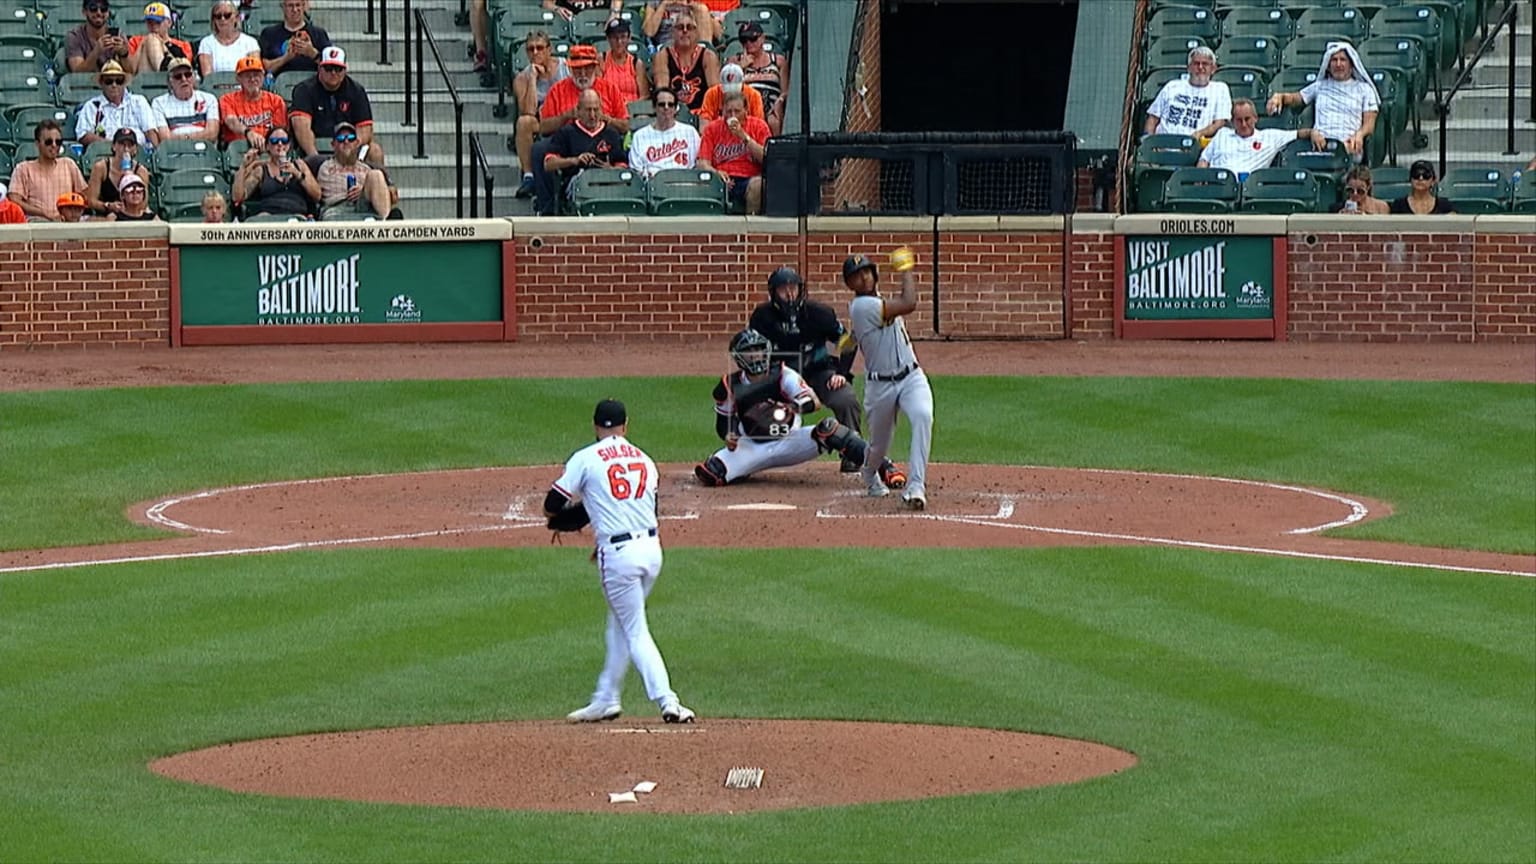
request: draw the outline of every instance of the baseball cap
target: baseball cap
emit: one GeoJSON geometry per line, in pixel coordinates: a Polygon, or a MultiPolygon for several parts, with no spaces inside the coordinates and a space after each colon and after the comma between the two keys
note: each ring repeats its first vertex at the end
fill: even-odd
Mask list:
{"type": "Polygon", "coordinates": [[[119,191],[125,190],[130,186],[135,185],[144,186],[146,185],[142,177],[133,172],[130,172],[123,175],[118,184],[119,191]]]}
{"type": "Polygon", "coordinates": [[[339,47],[332,45],[322,50],[319,58],[318,65],[323,66],[340,66],[343,70],[347,68],[346,56],[344,51],[339,47]]]}
{"type": "Polygon", "coordinates": [[[78,193],[72,192],[67,192],[58,196],[56,203],[56,207],[60,208],[65,207],[77,207],[84,208],[86,204],[85,198],[78,193]]]}
{"type": "Polygon", "coordinates": [[[742,40],[758,37],[763,35],[764,31],[760,24],[754,21],[747,21],[741,23],[738,29],[738,38],[742,40]]]}
{"type": "Polygon", "coordinates": [[[591,45],[577,45],[571,47],[566,61],[568,68],[581,68],[598,64],[598,55],[596,47],[591,45]]]}
{"type": "Polygon", "coordinates": [[[612,428],[623,425],[627,422],[626,408],[622,402],[612,399],[605,399],[597,403],[594,413],[594,425],[604,428],[612,428]]]}
{"type": "Polygon", "coordinates": [[[190,59],[183,57],[173,57],[166,66],[166,71],[173,71],[179,68],[192,68],[192,63],[190,59]]]}
{"type": "Polygon", "coordinates": [[[631,32],[631,22],[625,19],[616,17],[609,20],[605,29],[605,33],[609,35],[620,33],[627,33],[631,32]]]}
{"type": "Polygon", "coordinates": [[[165,21],[170,19],[171,15],[170,8],[164,3],[154,2],[144,6],[144,20],[165,21]]]}
{"type": "Polygon", "coordinates": [[[333,131],[333,137],[345,132],[357,133],[357,128],[354,124],[344,121],[336,124],[333,131]]]}
{"type": "Polygon", "coordinates": [[[138,143],[138,135],[133,129],[125,127],[117,129],[112,138],[113,144],[129,142],[138,143]]]}
{"type": "Polygon", "coordinates": [[[737,93],[742,92],[744,81],[744,72],[741,66],[733,63],[729,63],[720,68],[720,82],[723,93],[737,93]]]}
{"type": "Polygon", "coordinates": [[[246,56],[239,59],[236,64],[235,70],[238,75],[250,71],[256,71],[265,72],[265,68],[261,60],[256,57],[246,56]]]}

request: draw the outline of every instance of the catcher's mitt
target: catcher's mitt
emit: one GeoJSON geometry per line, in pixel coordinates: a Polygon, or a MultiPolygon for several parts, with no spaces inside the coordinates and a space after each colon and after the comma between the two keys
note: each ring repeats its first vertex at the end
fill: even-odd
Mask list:
{"type": "Polygon", "coordinates": [[[743,435],[756,440],[776,440],[788,436],[793,429],[797,412],[794,406],[786,403],[772,400],[764,400],[749,407],[740,417],[740,423],[743,435]]]}
{"type": "Polygon", "coordinates": [[[547,527],[554,532],[573,532],[581,530],[591,522],[590,517],[583,503],[578,503],[558,511],[547,519],[547,527]]]}

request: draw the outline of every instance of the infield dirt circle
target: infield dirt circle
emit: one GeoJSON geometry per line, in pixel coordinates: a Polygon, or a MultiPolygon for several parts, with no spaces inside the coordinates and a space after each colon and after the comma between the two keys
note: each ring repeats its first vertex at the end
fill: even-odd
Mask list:
{"type": "MultiPolygon", "coordinates": [[[[1089,779],[1128,770],[1137,760],[1126,748],[1020,732],[913,725],[711,717],[706,693],[688,699],[701,715],[696,725],[664,726],[643,701],[615,723],[572,725],[553,720],[353,731],[242,742],[166,757],[150,767],[166,776],[245,792],[386,802],[522,809],[701,813],[834,805],[1020,789],[1089,779]],[[740,765],[765,769],[761,789],[724,790],[725,772],[740,765]],[[626,791],[643,780],[658,784],[632,804],[609,804],[608,793],[626,791]]],[[[1321,537],[1322,530],[1386,516],[1389,506],[1342,490],[1321,490],[1233,479],[1085,469],[945,464],[930,465],[927,511],[903,510],[898,497],[868,499],[855,475],[840,475],[834,461],[821,461],[723,489],[700,488],[686,464],[663,465],[662,536],[667,547],[1008,547],[1133,544],[1530,574],[1532,558],[1321,537]]],[[[128,517],[176,532],[168,539],[107,546],[0,552],[0,569],[352,546],[468,547],[545,545],[551,540],[537,511],[558,467],[540,466],[272,482],[225,489],[197,490],[132,506],[128,517]]],[[[462,373],[485,361],[549,356],[535,346],[496,348],[444,346],[386,355],[378,348],[278,349],[164,353],[139,366],[114,364],[114,355],[51,357],[44,363],[5,357],[11,381],[25,387],[316,379],[409,377],[435,374],[427,359],[462,373]],[[259,358],[245,373],[240,358],[259,358]]],[[[1079,346],[1011,346],[1013,362],[1045,352],[1073,353],[1084,374],[1182,373],[1183,352],[1204,352],[1199,364],[1233,375],[1247,362],[1261,375],[1277,354],[1324,377],[1367,356],[1356,346],[1190,346],[1108,347],[1078,356],[1079,346]]],[[[1436,346],[1453,360],[1486,365],[1466,378],[1529,380],[1529,348],[1464,352],[1461,346],[1436,346]]],[[[1000,359],[974,346],[929,345],[920,352],[937,373],[1002,372],[1000,359]]],[[[1380,351],[1392,374],[1351,367],[1350,376],[1410,377],[1448,365],[1422,363],[1422,345],[1411,351],[1380,351]]],[[[666,350],[674,375],[717,366],[716,353],[666,350]]],[[[643,357],[631,374],[662,374],[645,366],[643,357]]],[[[590,545],[590,533],[565,544],[590,545]]]]}

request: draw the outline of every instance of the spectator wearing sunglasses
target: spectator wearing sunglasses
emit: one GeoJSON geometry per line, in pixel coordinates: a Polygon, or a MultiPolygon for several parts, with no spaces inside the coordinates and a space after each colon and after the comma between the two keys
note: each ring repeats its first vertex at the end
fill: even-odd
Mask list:
{"type": "Polygon", "coordinates": [[[171,36],[172,14],[168,5],[162,2],[152,2],[144,7],[145,33],[131,37],[128,44],[128,55],[123,64],[130,74],[151,70],[168,70],[170,62],[175,59],[191,60],[194,55],[191,43],[171,36]]]}
{"type": "Polygon", "coordinates": [[[195,75],[191,61],[183,58],[174,58],[169,68],[170,87],[168,92],[156,97],[151,104],[156,125],[152,136],[156,146],[172,138],[207,142],[211,144],[217,142],[221,129],[219,100],[212,94],[196,88],[195,75]]]}
{"type": "Polygon", "coordinates": [[[1454,214],[1456,211],[1449,201],[1435,195],[1436,172],[1432,164],[1424,160],[1418,160],[1411,164],[1409,176],[1411,191],[1406,195],[1391,202],[1389,206],[1391,214],[1406,215],[1435,215],[1454,214]]]}
{"type": "Polygon", "coordinates": [[[653,97],[656,116],[653,122],[633,132],[629,150],[629,166],[649,177],[664,169],[692,168],[696,161],[700,145],[700,135],[693,126],[678,121],[679,103],[675,93],[666,88],[658,88],[653,97]]]}
{"type": "Polygon", "coordinates": [[[119,184],[119,191],[122,207],[114,212],[108,219],[115,222],[136,221],[157,221],[160,217],[149,208],[147,184],[143,178],[133,174],[128,174],[123,176],[119,184]]]}
{"type": "Polygon", "coordinates": [[[127,74],[122,66],[115,61],[108,61],[98,73],[96,81],[101,88],[101,93],[85,102],[79,111],[76,126],[76,140],[84,146],[107,139],[124,129],[131,129],[140,145],[148,143],[150,130],[155,128],[154,115],[149,103],[143,96],[129,92],[127,86],[127,74]]]}
{"type": "Polygon", "coordinates": [[[702,107],[705,91],[720,82],[720,60],[714,51],[701,41],[700,26],[692,14],[678,14],[673,22],[671,43],[657,51],[653,59],[652,81],[658,86],[669,86],[689,109],[695,113],[702,107]]]}
{"type": "Polygon", "coordinates": [[[287,129],[275,126],[268,134],[264,150],[252,149],[247,152],[232,185],[235,203],[244,207],[246,222],[261,216],[275,217],[279,219],[308,218],[314,205],[321,198],[321,189],[313,174],[302,158],[292,152],[293,139],[287,129]]]}
{"type": "Polygon", "coordinates": [[[1345,199],[1331,206],[1329,211],[1351,215],[1384,215],[1390,212],[1389,202],[1373,197],[1373,176],[1369,168],[1359,165],[1349,171],[1345,178],[1344,185],[1345,199]]]}
{"type": "Polygon", "coordinates": [[[743,50],[729,60],[743,69],[745,83],[758,91],[763,99],[767,122],[773,135],[781,135],[788,88],[788,76],[789,60],[787,56],[769,51],[762,26],[754,21],[742,22],[738,30],[738,40],[743,50]]]}
{"type": "Polygon", "coordinates": [[[344,219],[372,216],[383,220],[391,215],[391,194],[383,171],[372,168],[358,159],[359,141],[358,131],[352,124],[343,122],[337,125],[333,138],[333,151],[330,157],[323,161],[316,173],[316,179],[320,187],[321,220],[344,219]]]}
{"type": "Polygon", "coordinates": [[[642,32],[650,40],[653,50],[658,53],[673,40],[675,23],[678,16],[688,16],[691,22],[710,28],[700,37],[712,42],[718,40],[721,35],[715,18],[711,15],[709,7],[699,0],[652,0],[646,5],[641,25],[642,32]]]}
{"type": "Polygon", "coordinates": [[[98,215],[109,217],[123,208],[118,189],[125,175],[134,174],[147,182],[150,176],[148,168],[137,160],[139,142],[133,129],[123,128],[117,130],[112,139],[112,150],[110,154],[99,159],[93,165],[86,186],[86,197],[91,210],[98,215]]]}
{"type": "Polygon", "coordinates": [[[245,58],[260,58],[260,46],[256,38],[242,31],[242,20],[239,9],[233,0],[218,0],[213,4],[210,14],[211,32],[198,43],[197,61],[201,76],[205,77],[216,72],[236,72],[238,62],[245,58]]]}
{"type": "Polygon", "coordinates": [[[108,32],[111,14],[110,0],[84,0],[82,7],[85,17],[85,22],[69,30],[65,37],[65,52],[67,67],[70,72],[96,72],[109,61],[123,62],[128,54],[128,39],[120,35],[112,35],[108,32]]]}
{"type": "Polygon", "coordinates": [[[11,179],[10,198],[33,221],[61,221],[56,201],[63,195],[84,192],[85,180],[75,160],[62,156],[63,137],[60,125],[51,118],[37,123],[34,132],[34,141],[38,150],[38,157],[16,165],[11,179]]]}
{"type": "Polygon", "coordinates": [[[243,138],[253,147],[258,149],[264,146],[267,133],[274,126],[288,126],[286,101],[281,96],[264,89],[266,73],[262,63],[258,58],[246,57],[237,61],[236,72],[239,88],[221,96],[219,108],[223,128],[222,137],[226,144],[243,138]]]}

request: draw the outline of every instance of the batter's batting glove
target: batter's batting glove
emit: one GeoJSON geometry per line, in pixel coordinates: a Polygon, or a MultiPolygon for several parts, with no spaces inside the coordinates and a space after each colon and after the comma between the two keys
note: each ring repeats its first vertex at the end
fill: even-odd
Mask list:
{"type": "Polygon", "coordinates": [[[899,272],[911,271],[915,266],[916,256],[912,249],[906,246],[899,246],[890,253],[890,261],[893,268],[899,272]]]}

